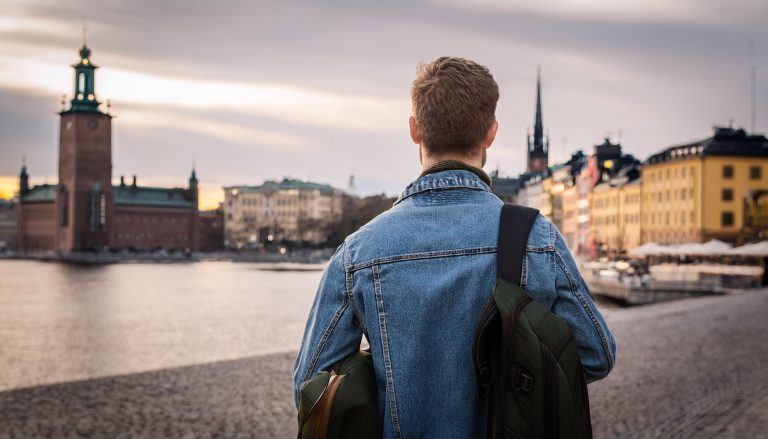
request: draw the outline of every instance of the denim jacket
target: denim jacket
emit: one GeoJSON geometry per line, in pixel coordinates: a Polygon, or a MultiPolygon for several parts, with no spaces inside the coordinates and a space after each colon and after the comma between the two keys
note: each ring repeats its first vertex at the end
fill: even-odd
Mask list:
{"type": "MultiPolygon", "coordinates": [[[[476,174],[465,170],[450,170],[422,176],[408,186],[390,210],[380,215],[346,239],[333,256],[322,277],[307,323],[301,347],[295,363],[293,377],[297,402],[301,383],[359,349],[364,334],[370,343],[378,385],[382,427],[385,438],[459,438],[482,437],[485,426],[485,405],[474,398],[476,382],[471,353],[472,340],[476,323],[495,286],[498,225],[502,202],[476,174]]],[[[614,365],[616,348],[614,339],[595,304],[560,233],[551,222],[539,214],[529,235],[521,282],[527,293],[566,321],[574,333],[584,369],[590,382],[605,377],[614,365]]]]}

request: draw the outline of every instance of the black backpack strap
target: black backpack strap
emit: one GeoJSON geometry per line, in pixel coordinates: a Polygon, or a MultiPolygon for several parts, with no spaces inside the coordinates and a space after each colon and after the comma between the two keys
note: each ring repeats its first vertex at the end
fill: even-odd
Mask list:
{"type": "Polygon", "coordinates": [[[522,267],[529,234],[532,227],[539,213],[538,209],[512,204],[503,204],[501,211],[499,224],[498,243],[497,276],[503,279],[517,284],[521,284],[522,267]]]}

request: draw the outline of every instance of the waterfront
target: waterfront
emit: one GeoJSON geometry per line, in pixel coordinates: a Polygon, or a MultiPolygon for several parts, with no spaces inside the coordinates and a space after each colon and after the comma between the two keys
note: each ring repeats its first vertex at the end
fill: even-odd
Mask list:
{"type": "MultiPolygon", "coordinates": [[[[119,264],[99,266],[83,266],[20,260],[0,260],[0,381],[0,390],[226,360],[297,349],[323,265],[314,265],[315,271],[270,271],[275,265],[222,262],[177,263],[169,264],[119,264]]],[[[290,263],[279,268],[292,268],[290,263]]]]}
{"type": "MultiPolygon", "coordinates": [[[[119,264],[91,268],[31,261],[0,261],[0,368],[0,437],[293,437],[295,427],[290,372],[297,344],[321,271],[265,271],[262,264],[207,262],[188,264],[119,264]]],[[[618,365],[607,379],[589,386],[596,437],[758,437],[768,429],[768,368],[768,350],[760,335],[768,331],[768,289],[732,295],[697,298],[629,308],[600,306],[618,342],[618,365]]]]}

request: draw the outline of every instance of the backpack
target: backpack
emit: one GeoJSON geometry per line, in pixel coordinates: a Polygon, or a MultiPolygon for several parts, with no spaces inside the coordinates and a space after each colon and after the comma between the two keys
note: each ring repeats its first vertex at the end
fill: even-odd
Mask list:
{"type": "Polygon", "coordinates": [[[476,397],[478,401],[487,400],[488,407],[486,429],[486,438],[592,438],[592,433],[586,380],[580,361],[574,336],[565,322],[526,294],[520,285],[521,274],[529,232],[538,214],[538,210],[506,203],[501,210],[498,242],[497,281],[491,299],[480,317],[473,340],[473,361],[478,384],[476,397]]]}
{"type": "Polygon", "coordinates": [[[369,351],[359,351],[330,367],[328,371],[319,372],[301,385],[298,415],[298,439],[321,439],[340,438],[349,439],[381,437],[376,379],[371,355],[369,351]]]}

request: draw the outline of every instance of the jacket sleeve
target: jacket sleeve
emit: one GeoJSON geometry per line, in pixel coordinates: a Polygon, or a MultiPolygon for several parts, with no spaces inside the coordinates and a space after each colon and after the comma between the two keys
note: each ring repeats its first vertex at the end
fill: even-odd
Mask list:
{"type": "Polygon", "coordinates": [[[350,302],[350,296],[346,287],[346,273],[344,267],[344,258],[345,244],[341,244],[331,259],[322,276],[306,325],[300,349],[296,358],[293,373],[294,397],[298,408],[301,385],[318,372],[327,368],[360,349],[362,333],[354,318],[354,314],[350,302]]]}
{"type": "Polygon", "coordinates": [[[586,284],[562,236],[553,224],[552,227],[555,231],[555,250],[554,255],[556,276],[555,281],[557,296],[552,309],[554,313],[565,320],[573,332],[577,343],[582,365],[589,383],[606,377],[615,364],[616,348],[616,343],[603,317],[594,302],[586,284]]]}

